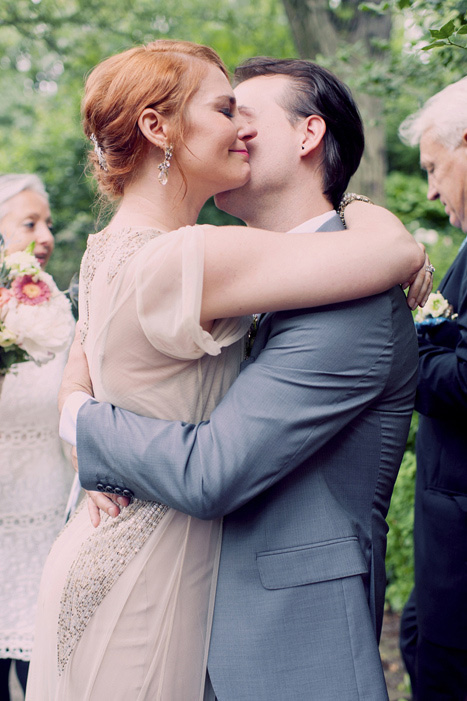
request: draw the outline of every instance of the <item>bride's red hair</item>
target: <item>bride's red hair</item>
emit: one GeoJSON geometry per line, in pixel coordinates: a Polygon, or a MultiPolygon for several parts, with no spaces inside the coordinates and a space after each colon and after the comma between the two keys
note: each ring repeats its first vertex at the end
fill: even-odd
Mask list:
{"type": "Polygon", "coordinates": [[[149,143],[141,133],[137,123],[140,114],[148,106],[154,107],[161,114],[171,118],[171,142],[176,146],[178,140],[183,140],[185,106],[198,89],[206,69],[206,63],[217,66],[227,77],[227,70],[216,52],[209,47],[185,41],[157,40],[144,46],[133,48],[105,60],[93,69],[86,82],[82,111],[84,131],[88,139],[93,133],[104,153],[107,171],[100,167],[95,152],[89,151],[89,158],[102,193],[114,200],[123,194],[125,184],[146,153],[149,143]]]}

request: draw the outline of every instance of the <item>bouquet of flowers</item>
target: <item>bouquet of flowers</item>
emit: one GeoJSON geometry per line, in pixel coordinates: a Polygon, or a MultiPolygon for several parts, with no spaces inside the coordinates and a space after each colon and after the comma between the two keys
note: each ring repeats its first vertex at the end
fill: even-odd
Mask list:
{"type": "Polygon", "coordinates": [[[454,313],[452,305],[448,302],[438,290],[436,293],[430,293],[425,307],[419,309],[415,317],[415,323],[419,326],[436,326],[448,320],[455,320],[459,315],[454,313]]]}
{"type": "Polygon", "coordinates": [[[33,253],[34,244],[29,245],[27,250],[6,255],[4,240],[0,233],[0,379],[10,371],[11,367],[19,363],[31,360],[40,365],[53,359],[56,353],[66,349],[71,341],[74,323],[69,300],[57,287],[52,277],[43,271],[33,253]]]}

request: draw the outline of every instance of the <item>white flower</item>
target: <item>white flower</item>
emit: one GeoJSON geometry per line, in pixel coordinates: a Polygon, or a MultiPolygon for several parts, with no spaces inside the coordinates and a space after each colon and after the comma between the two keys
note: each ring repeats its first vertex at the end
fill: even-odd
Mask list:
{"type": "Polygon", "coordinates": [[[4,263],[0,270],[0,346],[6,350],[0,357],[0,372],[3,376],[17,363],[32,360],[39,364],[45,363],[53,358],[55,354],[68,348],[72,339],[74,323],[70,302],[63,293],[59,291],[51,276],[42,271],[36,258],[28,250],[5,256],[4,263]]]}
{"type": "Polygon", "coordinates": [[[20,304],[11,301],[8,305],[8,310],[5,320],[8,325],[9,330],[17,336],[17,343],[33,360],[39,364],[51,359],[56,353],[66,349],[70,343],[72,338],[74,323],[69,302],[65,296],[57,290],[48,302],[35,306],[20,304]]]}
{"type": "Polygon", "coordinates": [[[16,278],[17,276],[24,275],[38,276],[42,278],[42,272],[38,261],[33,254],[24,251],[19,251],[6,256],[5,257],[5,264],[10,270],[10,278],[16,278]]]}
{"type": "Polygon", "coordinates": [[[435,293],[430,293],[426,304],[424,308],[419,309],[415,318],[416,322],[421,323],[428,318],[436,318],[440,317],[449,318],[456,318],[457,315],[452,315],[452,307],[439,291],[435,293]]]}
{"type": "Polygon", "coordinates": [[[0,347],[7,348],[13,345],[17,344],[17,338],[15,334],[11,330],[7,328],[3,325],[0,325],[0,347]]]}

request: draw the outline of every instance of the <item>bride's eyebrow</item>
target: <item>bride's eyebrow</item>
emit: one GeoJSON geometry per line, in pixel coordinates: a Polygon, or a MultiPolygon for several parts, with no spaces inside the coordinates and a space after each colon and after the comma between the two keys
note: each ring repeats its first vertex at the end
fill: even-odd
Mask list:
{"type": "Polygon", "coordinates": [[[234,108],[236,105],[236,99],[234,96],[230,95],[221,95],[216,98],[216,103],[220,103],[224,101],[228,101],[230,105],[231,108],[234,108]]]}

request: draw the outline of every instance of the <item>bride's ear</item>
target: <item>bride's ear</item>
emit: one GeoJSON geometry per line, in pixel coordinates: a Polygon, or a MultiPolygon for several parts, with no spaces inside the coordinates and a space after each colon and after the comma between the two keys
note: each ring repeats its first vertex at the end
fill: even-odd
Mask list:
{"type": "Polygon", "coordinates": [[[143,136],[151,143],[164,151],[168,142],[167,133],[168,135],[168,128],[167,121],[154,109],[149,107],[149,108],[144,109],[138,119],[138,125],[143,136]]]}

